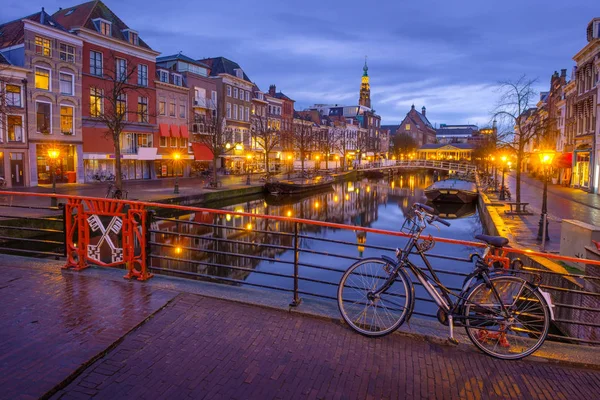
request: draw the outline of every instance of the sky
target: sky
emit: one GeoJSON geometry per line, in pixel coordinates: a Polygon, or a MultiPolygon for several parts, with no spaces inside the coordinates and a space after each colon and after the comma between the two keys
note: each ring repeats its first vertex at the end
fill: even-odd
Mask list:
{"type": "MultiPolygon", "coordinates": [[[[483,1],[479,0],[391,1],[320,0],[286,1],[277,0],[223,1],[105,0],[105,4],[154,49],[165,55],[181,52],[193,58],[224,56],[239,63],[250,78],[265,92],[271,83],[295,101],[297,110],[315,103],[357,105],[364,60],[368,56],[372,106],[382,118],[382,124],[398,124],[414,104],[419,111],[424,105],[431,123],[487,125],[499,95],[498,86],[499,81],[516,80],[523,75],[538,79],[537,91],[547,90],[553,72],[565,68],[569,78],[574,64],[572,58],[586,43],[586,26],[591,19],[600,16],[597,0],[523,0],[483,1]]],[[[3,0],[0,21],[4,22],[39,11],[43,5],[48,13],[79,4],[55,0],[3,0]]]]}

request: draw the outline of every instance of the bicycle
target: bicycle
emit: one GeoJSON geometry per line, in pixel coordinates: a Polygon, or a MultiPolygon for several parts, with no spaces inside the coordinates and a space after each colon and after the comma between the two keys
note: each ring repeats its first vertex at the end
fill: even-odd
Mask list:
{"type": "Polygon", "coordinates": [[[123,190],[119,189],[112,183],[110,183],[108,187],[107,192],[105,196],[105,198],[121,199],[127,199],[128,193],[128,191],[123,189],[123,190]]]}
{"type": "Polygon", "coordinates": [[[7,180],[5,178],[1,177],[0,178],[0,189],[5,189],[7,186],[7,180]]]}
{"type": "Polygon", "coordinates": [[[396,248],[396,260],[387,256],[359,260],[348,268],[342,276],[337,292],[338,306],[344,320],[354,331],[369,337],[379,337],[393,332],[412,316],[415,302],[415,290],[407,272],[412,273],[439,307],[437,314],[439,322],[449,326],[449,342],[458,344],[454,336],[454,325],[465,327],[469,339],[484,353],[500,359],[520,359],[533,353],[542,345],[547,336],[553,315],[551,297],[538,287],[504,269],[492,271],[486,261],[498,261],[498,257],[490,256],[508,244],[508,239],[501,237],[482,235],[475,236],[487,244],[483,256],[473,253],[470,258],[476,260],[474,271],[465,278],[460,293],[455,293],[441,283],[424,253],[431,249],[436,242],[430,235],[422,240],[421,235],[427,224],[438,227],[435,223],[451,226],[448,222],[435,215],[431,207],[416,202],[413,206],[414,217],[407,217],[401,230],[409,234],[409,239],[403,250],[396,248]],[[409,254],[418,254],[426,266],[428,274],[409,260],[409,254]]]}

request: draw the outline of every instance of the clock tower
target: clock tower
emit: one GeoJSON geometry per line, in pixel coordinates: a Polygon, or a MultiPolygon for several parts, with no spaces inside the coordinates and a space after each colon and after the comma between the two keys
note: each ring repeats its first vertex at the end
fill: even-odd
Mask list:
{"type": "Polygon", "coordinates": [[[371,108],[370,91],[369,77],[368,74],[367,58],[365,56],[365,63],[363,69],[363,75],[361,79],[361,85],[359,101],[359,105],[364,106],[371,108]]]}

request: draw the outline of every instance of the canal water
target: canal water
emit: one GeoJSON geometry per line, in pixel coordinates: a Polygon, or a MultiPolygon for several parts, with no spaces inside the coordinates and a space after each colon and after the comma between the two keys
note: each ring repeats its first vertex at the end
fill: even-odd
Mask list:
{"type": "MultiPolygon", "coordinates": [[[[294,224],[286,221],[270,221],[259,218],[229,214],[219,216],[205,212],[169,215],[169,220],[158,219],[153,229],[163,232],[154,235],[153,241],[164,244],[159,252],[153,247],[153,254],[159,253],[161,257],[152,259],[152,266],[174,271],[181,271],[183,276],[221,277],[234,283],[276,287],[288,290],[293,289],[293,240],[294,224]]],[[[391,179],[353,181],[334,185],[333,191],[311,195],[303,198],[262,196],[246,199],[238,204],[210,206],[232,211],[300,218],[394,231],[399,231],[414,202],[427,202],[423,190],[433,182],[433,175],[423,172],[399,175],[391,179]]],[[[335,297],[337,286],[343,272],[357,259],[385,254],[394,258],[393,248],[405,246],[406,239],[393,236],[299,224],[300,240],[300,291],[327,297],[335,297]],[[369,246],[385,247],[393,251],[373,248],[369,246]]],[[[473,240],[474,235],[482,233],[482,227],[475,204],[438,206],[441,215],[447,216],[452,227],[428,227],[424,234],[455,239],[473,240]]],[[[428,253],[458,258],[466,258],[477,249],[437,242],[428,253]]],[[[469,273],[474,266],[470,263],[433,257],[429,258],[434,268],[446,271],[469,273]]],[[[464,278],[450,274],[440,274],[440,280],[449,287],[459,288],[464,278]]],[[[416,311],[435,314],[435,307],[430,303],[417,301],[416,311]]],[[[427,297],[423,290],[417,286],[417,297],[427,297]]],[[[417,265],[424,264],[418,259],[414,259],[417,265]]]]}

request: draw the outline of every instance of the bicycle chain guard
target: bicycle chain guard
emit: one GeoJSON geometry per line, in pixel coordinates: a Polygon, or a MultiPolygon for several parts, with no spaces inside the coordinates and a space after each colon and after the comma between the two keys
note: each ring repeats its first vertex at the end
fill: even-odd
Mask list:
{"type": "Polygon", "coordinates": [[[424,239],[420,242],[416,244],[417,247],[420,252],[425,252],[430,250],[434,247],[435,243],[434,239],[430,234],[428,237],[424,239]]]}

